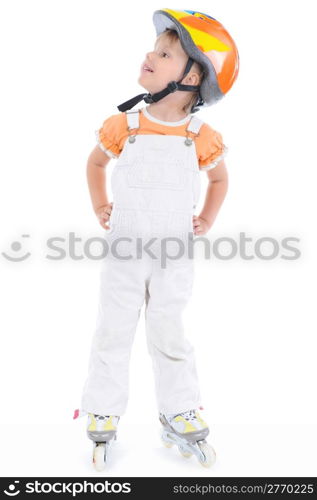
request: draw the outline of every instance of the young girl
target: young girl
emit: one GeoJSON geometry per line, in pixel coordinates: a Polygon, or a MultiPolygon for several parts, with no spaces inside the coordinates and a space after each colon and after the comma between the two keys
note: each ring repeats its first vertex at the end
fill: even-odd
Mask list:
{"type": "Polygon", "coordinates": [[[168,447],[176,443],[183,455],[188,456],[194,453],[202,464],[208,466],[215,461],[215,453],[205,440],[210,430],[197,411],[202,406],[193,348],[184,335],[182,313],[190,297],[193,281],[193,261],[188,255],[191,235],[205,235],[211,227],[227,192],[227,170],[223,159],[227,151],[220,133],[193,115],[202,106],[209,106],[221,99],[229,90],[237,77],[239,59],[236,46],[229,34],[218,21],[200,12],[164,9],[155,11],[153,18],[157,34],[154,50],[147,53],[140,69],[139,84],[148,91],[118,106],[120,113],[109,116],[97,132],[97,144],[88,159],[87,176],[93,207],[101,225],[106,230],[105,239],[109,252],[101,267],[99,314],[90,354],[89,373],[83,392],[81,406],[74,416],[88,415],[87,434],[94,442],[94,464],[99,471],[103,468],[109,444],[115,438],[119,419],[125,412],[128,399],[128,379],[130,352],[141,309],[144,302],[148,351],[152,357],[159,418],[163,426],[162,439],[168,447]],[[199,215],[194,215],[200,192],[200,171],[207,171],[209,183],[203,207],[199,215]],[[105,167],[111,158],[118,159],[111,178],[113,202],[107,198],[105,167]],[[143,99],[148,105],[133,111],[128,111],[143,99]]]}

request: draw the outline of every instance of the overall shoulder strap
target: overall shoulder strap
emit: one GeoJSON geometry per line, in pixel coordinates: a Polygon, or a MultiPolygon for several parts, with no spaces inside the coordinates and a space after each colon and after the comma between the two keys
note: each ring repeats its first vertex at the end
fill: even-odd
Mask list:
{"type": "Polygon", "coordinates": [[[197,117],[193,115],[188,125],[186,130],[192,132],[196,134],[198,134],[200,129],[204,122],[197,117]]]}
{"type": "Polygon", "coordinates": [[[135,129],[139,128],[139,116],[140,110],[127,110],[129,111],[125,111],[127,117],[127,121],[129,129],[135,129]]]}

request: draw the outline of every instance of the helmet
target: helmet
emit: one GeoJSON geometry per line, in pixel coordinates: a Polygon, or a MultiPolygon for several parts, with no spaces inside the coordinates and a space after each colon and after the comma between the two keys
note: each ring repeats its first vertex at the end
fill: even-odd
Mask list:
{"type": "Polygon", "coordinates": [[[153,21],[157,36],[168,28],[177,31],[183,49],[189,57],[183,76],[178,82],[174,81],[170,82],[165,89],[154,94],[141,94],[118,106],[120,112],[129,109],[143,99],[147,103],[157,102],[168,94],[177,90],[184,91],[197,91],[197,102],[190,112],[196,112],[203,106],[210,106],[222,98],[231,88],[238,75],[239,67],[239,55],[235,43],[228,32],[220,22],[204,13],[188,10],[161,9],[154,12],[153,21]],[[201,65],[204,73],[200,86],[184,85],[180,83],[187,74],[195,61],[201,65]]]}

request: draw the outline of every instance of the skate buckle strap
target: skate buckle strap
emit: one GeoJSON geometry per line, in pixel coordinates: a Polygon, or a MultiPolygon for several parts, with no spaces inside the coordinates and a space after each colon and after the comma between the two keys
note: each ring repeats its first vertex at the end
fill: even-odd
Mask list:
{"type": "Polygon", "coordinates": [[[73,419],[76,419],[84,416],[88,414],[89,413],[83,410],[77,409],[75,409],[74,412],[73,419]]]}

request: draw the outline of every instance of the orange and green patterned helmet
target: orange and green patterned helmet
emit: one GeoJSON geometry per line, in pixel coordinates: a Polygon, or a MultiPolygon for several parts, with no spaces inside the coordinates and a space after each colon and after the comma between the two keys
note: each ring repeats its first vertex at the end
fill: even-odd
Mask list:
{"type": "Polygon", "coordinates": [[[174,10],[165,8],[154,12],[153,19],[157,35],[162,34],[167,28],[176,30],[182,46],[187,55],[202,66],[204,70],[204,77],[200,85],[200,95],[203,101],[201,105],[206,106],[212,105],[223,97],[231,88],[238,75],[239,67],[239,56],[237,48],[232,38],[228,32],[220,22],[204,13],[188,10],[174,10]]]}

